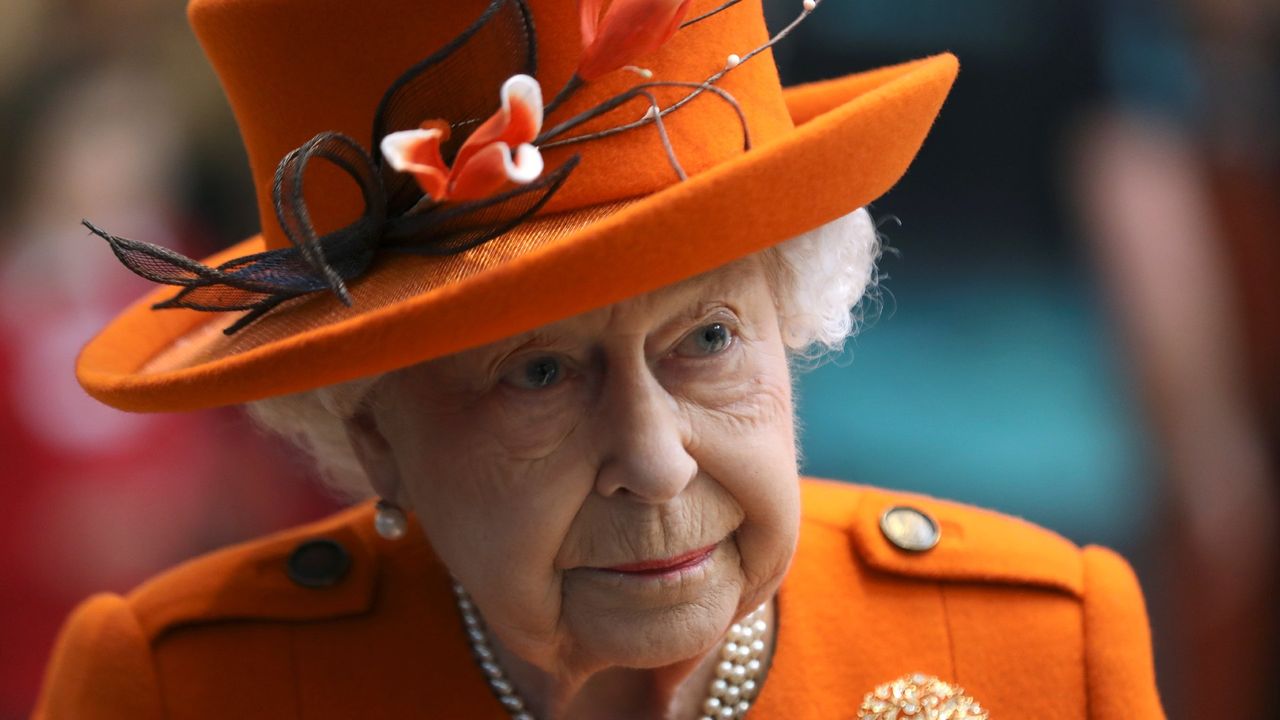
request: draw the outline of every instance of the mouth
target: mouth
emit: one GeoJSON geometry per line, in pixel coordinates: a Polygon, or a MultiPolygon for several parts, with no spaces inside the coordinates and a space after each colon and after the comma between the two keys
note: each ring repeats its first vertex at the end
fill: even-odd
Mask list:
{"type": "Polygon", "coordinates": [[[658,576],[672,574],[698,566],[709,558],[720,543],[716,543],[708,546],[672,557],[624,564],[596,569],[605,571],[637,576],[658,576]]]}

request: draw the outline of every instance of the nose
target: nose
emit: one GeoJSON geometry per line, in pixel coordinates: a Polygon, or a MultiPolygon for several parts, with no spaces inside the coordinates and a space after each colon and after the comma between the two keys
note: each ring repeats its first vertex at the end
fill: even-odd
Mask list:
{"type": "Polygon", "coordinates": [[[679,496],[696,475],[698,466],[689,451],[689,429],[676,400],[659,381],[643,361],[631,365],[611,368],[602,389],[597,436],[603,452],[596,480],[596,491],[605,496],[624,494],[647,503],[661,504],[679,496]]]}

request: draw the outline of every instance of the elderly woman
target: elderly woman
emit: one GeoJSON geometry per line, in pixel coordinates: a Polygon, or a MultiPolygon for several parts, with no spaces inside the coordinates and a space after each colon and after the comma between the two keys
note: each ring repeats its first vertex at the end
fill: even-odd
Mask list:
{"type": "MultiPolygon", "coordinates": [[[[949,55],[784,92],[767,49],[791,29],[768,37],[757,2],[443,0],[439,1],[192,0],[190,16],[236,110],[259,191],[264,233],[202,263],[92,227],[133,271],[171,286],[129,309],[84,349],[77,371],[86,390],[129,411],[181,410],[238,403],[313,454],[332,484],[352,496],[378,496],[333,518],[190,562],[123,596],[97,595],[75,611],[58,642],[36,718],[787,718],[1160,718],[1141,594],[1125,563],[1106,549],[1083,548],[1023,522],[937,500],[798,478],[790,362],[839,346],[851,330],[851,311],[873,280],[878,238],[863,206],[892,185],[916,152],[957,71],[949,55]]],[[[797,1],[797,24],[818,7],[797,1]]]]}

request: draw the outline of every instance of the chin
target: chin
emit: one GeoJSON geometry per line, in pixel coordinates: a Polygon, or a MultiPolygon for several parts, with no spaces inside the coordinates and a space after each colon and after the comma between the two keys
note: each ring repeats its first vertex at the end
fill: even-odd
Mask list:
{"type": "Polygon", "coordinates": [[[571,613],[569,618],[579,647],[583,654],[607,665],[640,669],[652,669],[672,665],[706,654],[716,647],[738,614],[742,598],[742,586],[734,582],[723,582],[708,588],[700,597],[664,607],[645,606],[631,610],[615,607],[604,614],[593,608],[571,613]]]}

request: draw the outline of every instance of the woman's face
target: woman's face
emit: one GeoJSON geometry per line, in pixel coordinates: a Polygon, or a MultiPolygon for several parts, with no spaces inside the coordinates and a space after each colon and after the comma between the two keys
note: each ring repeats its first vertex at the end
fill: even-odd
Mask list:
{"type": "Polygon", "coordinates": [[[790,379],[777,314],[761,259],[752,257],[711,273],[519,336],[393,373],[376,384],[367,416],[351,423],[357,446],[380,488],[417,514],[435,551],[472,596],[494,635],[513,653],[544,670],[587,670],[604,666],[661,667],[713,648],[731,621],[772,596],[785,572],[797,541],[799,503],[790,379]]]}

